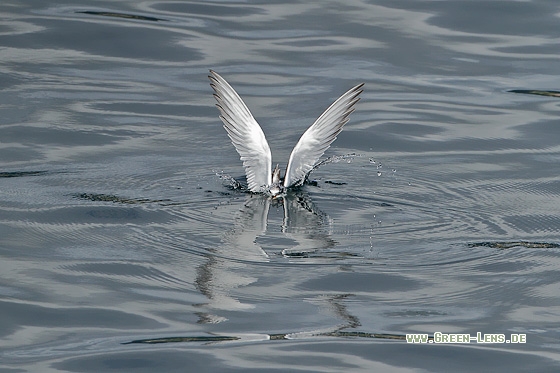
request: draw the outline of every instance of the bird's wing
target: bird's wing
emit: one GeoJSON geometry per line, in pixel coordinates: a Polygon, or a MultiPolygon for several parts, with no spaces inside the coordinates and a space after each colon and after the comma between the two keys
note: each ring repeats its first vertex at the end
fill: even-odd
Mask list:
{"type": "Polygon", "coordinates": [[[217,101],[217,106],[221,113],[220,117],[228,134],[240,157],[243,162],[247,179],[249,189],[253,192],[261,192],[272,183],[272,162],[270,149],[264,134],[262,130],[241,98],[227,82],[227,81],[214,71],[210,70],[209,78],[211,82],[211,85],[215,92],[214,96],[217,101]]]}
{"type": "Polygon", "coordinates": [[[354,106],[359,100],[359,96],[362,91],[363,83],[352,88],[335,101],[307,130],[301,137],[291,153],[288,164],[284,181],[284,187],[289,187],[303,182],[318,160],[330,146],[349,119],[349,115],[355,110],[354,106]]]}

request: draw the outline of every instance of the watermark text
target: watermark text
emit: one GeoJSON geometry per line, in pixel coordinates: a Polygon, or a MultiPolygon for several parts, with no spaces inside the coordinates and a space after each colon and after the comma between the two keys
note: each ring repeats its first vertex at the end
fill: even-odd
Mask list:
{"type": "Polygon", "coordinates": [[[526,334],[515,334],[513,333],[508,336],[505,334],[497,334],[477,332],[476,335],[467,334],[435,332],[433,335],[417,333],[418,334],[406,334],[406,339],[407,343],[432,343],[439,344],[476,343],[495,344],[502,343],[521,344],[526,343],[526,334]]]}

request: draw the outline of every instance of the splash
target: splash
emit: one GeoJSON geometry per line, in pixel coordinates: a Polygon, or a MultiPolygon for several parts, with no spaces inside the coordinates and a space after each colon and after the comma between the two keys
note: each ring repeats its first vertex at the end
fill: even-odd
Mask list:
{"type": "Polygon", "coordinates": [[[246,186],[245,186],[240,182],[231,176],[227,174],[225,174],[223,170],[221,171],[213,170],[213,171],[218,178],[229,188],[236,190],[247,190],[246,186]]]}
{"type": "Polygon", "coordinates": [[[351,153],[350,154],[342,155],[335,155],[327,158],[317,163],[312,169],[309,173],[308,175],[320,167],[326,164],[334,163],[338,163],[342,161],[346,161],[348,163],[352,163],[355,158],[363,156],[361,154],[351,153]]]}
{"type": "MultiPolygon", "coordinates": [[[[300,186],[308,182],[308,178],[311,173],[320,167],[326,164],[334,163],[338,163],[344,161],[349,164],[352,163],[355,158],[363,156],[361,154],[351,153],[350,154],[340,155],[335,155],[327,158],[317,163],[312,169],[305,177],[305,178],[294,186],[300,186]]],[[[229,175],[224,173],[224,171],[212,170],[215,174],[227,187],[235,190],[248,191],[248,189],[246,185],[229,175]]]]}

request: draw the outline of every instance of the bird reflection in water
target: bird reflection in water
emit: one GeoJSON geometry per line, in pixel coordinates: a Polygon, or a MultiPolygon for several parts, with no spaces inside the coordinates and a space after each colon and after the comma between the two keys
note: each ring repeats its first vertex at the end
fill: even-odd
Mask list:
{"type": "MultiPolygon", "coordinates": [[[[261,194],[248,194],[244,203],[234,218],[233,228],[223,234],[221,247],[217,247],[209,253],[206,263],[198,268],[196,284],[200,292],[208,298],[208,302],[200,306],[208,309],[234,311],[248,310],[255,307],[251,300],[251,290],[248,286],[255,283],[261,278],[268,276],[265,265],[263,270],[263,263],[274,261],[295,260],[303,260],[315,262],[328,261],[339,258],[347,258],[350,254],[344,252],[338,253],[334,251],[336,243],[329,235],[330,217],[315,206],[306,192],[300,188],[292,191],[283,196],[273,197],[261,194]]],[[[199,312],[199,323],[213,323],[225,321],[224,317],[213,315],[207,312],[199,312]]],[[[277,286],[285,286],[287,281],[303,281],[307,275],[303,272],[298,279],[284,281],[270,286],[266,289],[267,293],[283,294],[287,291],[271,288],[277,286]]]]}

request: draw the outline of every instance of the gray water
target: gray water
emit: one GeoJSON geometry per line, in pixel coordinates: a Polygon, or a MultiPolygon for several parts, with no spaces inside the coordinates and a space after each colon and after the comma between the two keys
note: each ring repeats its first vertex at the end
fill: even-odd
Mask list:
{"type": "Polygon", "coordinates": [[[552,372],[560,367],[560,98],[551,91],[560,90],[560,6],[557,1],[350,1],[340,2],[36,1],[1,3],[0,14],[0,369],[5,372],[242,371],[495,371],[552,372]],[[207,76],[209,68],[220,72],[244,98],[269,139],[275,163],[285,164],[300,135],[339,95],[362,81],[366,87],[355,113],[325,156],[343,156],[311,173],[312,183],[276,202],[232,188],[227,176],[243,176],[242,164],[221,125],[207,76]],[[406,344],[406,333],[526,334],[526,344],[406,344]]]}

